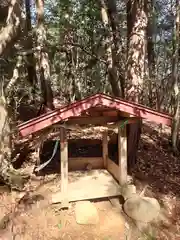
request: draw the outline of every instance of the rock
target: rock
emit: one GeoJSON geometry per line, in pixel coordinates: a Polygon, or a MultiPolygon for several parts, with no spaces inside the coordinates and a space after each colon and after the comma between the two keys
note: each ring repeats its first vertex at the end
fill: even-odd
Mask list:
{"type": "Polygon", "coordinates": [[[158,202],[155,198],[143,197],[137,195],[127,199],[124,204],[124,210],[127,215],[133,219],[137,221],[145,222],[146,223],[150,222],[156,218],[158,217],[160,210],[160,206],[158,202]]]}
{"type": "Polygon", "coordinates": [[[99,222],[99,218],[97,210],[95,206],[89,201],[79,201],[81,202],[77,202],[75,208],[75,212],[76,222],[79,224],[89,225],[93,224],[97,224],[99,222]]]}
{"type": "Polygon", "coordinates": [[[121,192],[121,193],[125,200],[126,200],[131,197],[136,195],[136,186],[132,184],[128,185],[126,185],[122,187],[121,192]]]}

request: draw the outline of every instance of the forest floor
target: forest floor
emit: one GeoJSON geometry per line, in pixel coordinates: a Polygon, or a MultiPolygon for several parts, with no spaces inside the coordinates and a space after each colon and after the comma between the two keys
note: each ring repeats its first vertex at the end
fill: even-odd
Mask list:
{"type": "MultiPolygon", "coordinates": [[[[133,172],[133,180],[139,192],[147,185],[145,196],[155,197],[159,201],[164,213],[164,218],[156,226],[153,222],[144,233],[134,226],[131,220],[127,218],[123,212],[121,205],[109,199],[94,201],[92,202],[98,211],[99,219],[99,223],[95,225],[80,225],[76,223],[75,214],[75,203],[70,204],[69,210],[60,210],[59,206],[50,204],[50,199],[52,191],[59,188],[59,174],[50,174],[46,176],[33,176],[27,186],[27,189],[31,190],[30,194],[19,193],[14,191],[10,193],[7,188],[5,192],[4,187],[0,187],[0,240],[29,240],[34,239],[38,240],[55,239],[69,240],[73,239],[82,240],[119,240],[123,239],[132,240],[150,240],[154,239],[173,240],[180,240],[180,161],[178,157],[174,157],[171,151],[168,140],[170,135],[170,130],[167,126],[160,133],[157,125],[147,123],[143,125],[143,132],[141,137],[140,146],[138,153],[138,163],[133,172]]],[[[28,164],[25,168],[31,169],[34,167],[28,164]]]]}

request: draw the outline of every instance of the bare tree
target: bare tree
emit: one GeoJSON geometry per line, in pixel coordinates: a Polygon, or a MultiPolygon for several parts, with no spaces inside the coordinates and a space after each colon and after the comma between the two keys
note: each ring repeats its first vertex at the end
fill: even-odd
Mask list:
{"type": "Polygon", "coordinates": [[[109,0],[107,1],[108,13],[112,33],[113,41],[113,49],[112,47],[113,53],[114,65],[116,66],[118,78],[118,82],[120,82],[121,97],[125,98],[124,88],[125,84],[125,80],[124,71],[122,67],[122,63],[124,59],[122,58],[124,57],[122,53],[122,42],[120,34],[119,23],[118,12],[117,14],[116,0],[109,0]]]}
{"type": "Polygon", "coordinates": [[[105,0],[100,0],[101,14],[102,20],[104,27],[105,32],[104,43],[106,50],[106,57],[107,67],[108,79],[112,89],[113,94],[116,96],[121,96],[121,92],[118,81],[117,74],[117,68],[115,64],[116,61],[113,55],[113,38],[112,33],[109,22],[108,13],[108,9],[105,0]]]}
{"type": "MultiPolygon", "coordinates": [[[[25,39],[25,48],[27,48],[27,50],[32,50],[33,48],[32,28],[31,19],[31,15],[30,0],[25,0],[26,19],[26,33],[27,39],[25,39]]],[[[35,59],[33,51],[28,51],[26,58],[27,58],[26,65],[27,65],[28,79],[29,83],[35,88],[36,85],[38,80],[37,79],[36,71],[35,66],[35,59]]]]}
{"type": "Polygon", "coordinates": [[[46,46],[46,38],[47,36],[45,27],[44,22],[44,0],[36,0],[37,21],[37,44],[39,48],[40,46],[40,51],[38,55],[38,63],[40,78],[41,87],[42,95],[44,103],[46,109],[44,110],[48,111],[48,109],[54,109],[53,100],[53,93],[51,87],[51,79],[50,72],[49,59],[46,46]]]}
{"type": "Polygon", "coordinates": [[[148,65],[148,92],[149,106],[152,107],[153,107],[153,84],[155,80],[156,71],[155,60],[154,40],[154,36],[155,20],[155,2],[154,0],[150,0],[148,4],[147,3],[147,7],[146,11],[148,15],[147,35],[147,47],[148,65]]]}
{"type": "MultiPolygon", "coordinates": [[[[127,1],[127,42],[128,46],[127,47],[127,75],[126,82],[127,86],[126,93],[126,98],[132,101],[138,102],[138,103],[142,101],[143,85],[144,72],[145,68],[146,46],[146,39],[147,19],[147,15],[145,11],[145,5],[146,1],[140,0],[136,1],[132,0],[127,1]]],[[[136,162],[136,155],[141,132],[141,121],[137,122],[138,123],[128,125],[128,166],[131,171],[136,162]]]]}
{"type": "MultiPolygon", "coordinates": [[[[0,176],[1,180],[12,187],[19,189],[23,187],[25,182],[28,178],[28,176],[22,174],[17,170],[14,169],[11,163],[11,151],[12,147],[10,123],[10,117],[7,106],[7,102],[3,90],[3,82],[1,78],[0,87],[0,111],[1,115],[0,120],[0,176]]],[[[9,6],[6,22],[6,24],[0,32],[0,55],[4,54],[8,48],[12,45],[18,34],[20,29],[21,15],[21,1],[16,0],[12,0],[9,6]]]]}
{"type": "Polygon", "coordinates": [[[128,86],[127,91],[127,95],[126,97],[131,100],[138,102],[141,102],[142,98],[143,88],[143,83],[145,67],[146,47],[146,39],[147,19],[147,15],[145,11],[145,5],[146,1],[144,0],[133,1],[129,0],[127,3],[127,13],[128,37],[127,42],[128,40],[127,53],[127,82],[128,86]]]}
{"type": "Polygon", "coordinates": [[[177,149],[178,143],[179,128],[180,118],[180,99],[179,80],[179,59],[180,39],[180,1],[178,0],[176,0],[176,13],[174,33],[173,51],[172,66],[172,75],[174,94],[175,103],[174,110],[174,115],[172,129],[172,145],[174,153],[178,153],[178,147],[177,149]]]}
{"type": "Polygon", "coordinates": [[[2,56],[3,55],[6,50],[7,52],[8,47],[12,45],[14,40],[16,39],[20,31],[21,21],[22,21],[21,14],[21,9],[22,1],[20,0],[11,0],[11,3],[10,1],[9,6],[5,26],[1,28],[0,33],[0,56],[2,56]]]}

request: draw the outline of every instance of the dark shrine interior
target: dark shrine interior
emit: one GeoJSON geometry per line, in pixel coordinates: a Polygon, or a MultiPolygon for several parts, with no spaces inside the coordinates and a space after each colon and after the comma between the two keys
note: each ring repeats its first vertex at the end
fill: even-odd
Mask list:
{"type": "MultiPolygon", "coordinates": [[[[102,140],[96,139],[69,139],[68,142],[68,158],[74,158],[74,160],[72,161],[76,161],[75,157],[76,158],[87,158],[102,157],[102,140]]],[[[44,175],[48,174],[59,173],[60,171],[60,144],[58,144],[58,148],[54,157],[51,162],[40,171],[36,174],[40,175],[44,175]]],[[[40,152],[40,164],[42,164],[51,158],[56,141],[57,140],[49,140],[45,141],[40,152]]],[[[109,140],[108,147],[108,155],[111,160],[113,160],[117,165],[118,163],[118,150],[117,139],[113,137],[113,142],[109,140]]]]}

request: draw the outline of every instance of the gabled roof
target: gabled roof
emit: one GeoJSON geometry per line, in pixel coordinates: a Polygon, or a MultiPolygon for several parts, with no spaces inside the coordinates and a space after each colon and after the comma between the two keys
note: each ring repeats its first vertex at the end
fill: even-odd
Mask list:
{"type": "Polygon", "coordinates": [[[79,101],[75,102],[56,110],[47,113],[19,125],[18,128],[21,136],[26,136],[48,127],[58,122],[63,121],[71,117],[79,116],[84,111],[96,106],[102,106],[107,107],[121,111],[126,112],[135,116],[152,121],[156,123],[160,123],[171,126],[172,122],[172,116],[167,114],[161,113],[145,106],[128,101],[116,97],[112,97],[104,94],[96,94],[89,97],[79,101]]]}

